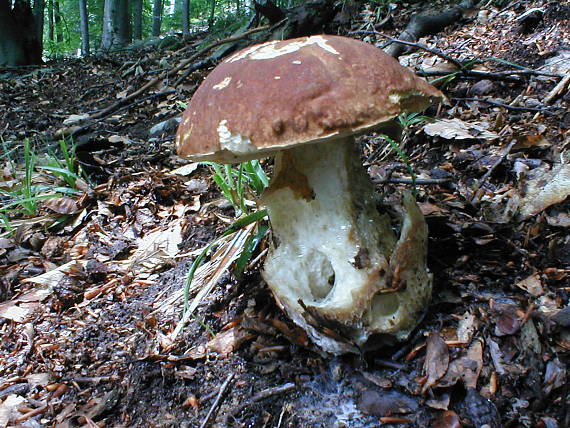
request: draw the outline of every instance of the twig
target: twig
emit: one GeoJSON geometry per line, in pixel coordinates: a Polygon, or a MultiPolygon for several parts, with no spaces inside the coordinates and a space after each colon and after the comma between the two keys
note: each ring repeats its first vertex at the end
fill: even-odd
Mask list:
{"type": "Polygon", "coordinates": [[[504,159],[509,153],[512,148],[516,143],[516,139],[513,139],[509,144],[502,152],[500,156],[487,171],[483,176],[478,182],[476,186],[474,187],[473,192],[471,199],[470,200],[472,204],[479,197],[481,187],[487,180],[496,168],[501,164],[504,159]]]}
{"type": "Polygon", "coordinates": [[[433,49],[426,46],[420,43],[411,42],[391,37],[383,33],[373,30],[360,30],[349,33],[352,34],[356,34],[360,33],[373,34],[378,36],[383,37],[395,43],[400,43],[409,46],[415,47],[424,50],[433,54],[455,65],[459,70],[463,70],[463,64],[459,61],[454,58],[449,56],[445,54],[441,51],[437,49],[433,49]]]}
{"type": "Polygon", "coordinates": [[[502,107],[510,110],[527,111],[531,111],[551,114],[555,113],[547,108],[525,107],[515,106],[498,102],[492,100],[477,98],[452,98],[453,100],[460,101],[475,101],[484,103],[499,107],[502,107]]]}
{"type": "Polygon", "coordinates": [[[222,398],[225,392],[229,386],[234,376],[234,373],[230,373],[220,388],[215,400],[202,423],[201,422],[200,428],[205,428],[214,412],[220,404],[222,398]]]}
{"type": "Polygon", "coordinates": [[[224,425],[227,426],[229,418],[233,418],[246,408],[252,404],[267,398],[275,395],[285,393],[294,390],[297,386],[293,383],[287,383],[280,386],[266,389],[256,394],[251,398],[245,402],[240,405],[225,417],[225,421],[224,425]]]}
{"type": "Polygon", "coordinates": [[[565,87],[569,84],[570,80],[570,71],[548,94],[544,99],[544,103],[549,103],[561,93],[563,93],[565,89],[565,87]]]}
{"type": "Polygon", "coordinates": [[[418,185],[422,185],[443,184],[452,181],[452,178],[442,178],[438,179],[432,178],[417,178],[413,181],[411,178],[403,177],[389,177],[385,178],[379,178],[371,180],[376,184],[394,183],[399,184],[412,184],[414,183],[418,185]]]}

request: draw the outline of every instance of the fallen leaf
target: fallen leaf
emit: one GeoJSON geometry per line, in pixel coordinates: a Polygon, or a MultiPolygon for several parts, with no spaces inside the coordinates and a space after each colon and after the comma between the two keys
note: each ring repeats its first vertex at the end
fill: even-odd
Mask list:
{"type": "Polygon", "coordinates": [[[487,130],[489,125],[479,122],[468,123],[456,118],[452,119],[443,119],[425,125],[423,129],[425,133],[431,136],[438,136],[447,139],[453,139],[457,140],[464,139],[494,139],[500,137],[495,133],[487,130]]]}
{"type": "Polygon", "coordinates": [[[218,333],[207,345],[208,349],[213,352],[223,355],[227,355],[235,351],[246,341],[252,339],[254,335],[239,327],[234,327],[234,328],[218,333]]]}
{"type": "Polygon", "coordinates": [[[433,422],[432,428],[461,428],[462,426],[459,419],[458,415],[453,411],[448,410],[442,414],[440,418],[433,422]]]}
{"type": "Polygon", "coordinates": [[[562,163],[554,166],[550,170],[540,169],[538,168],[530,172],[527,181],[521,184],[521,188],[517,194],[512,195],[506,209],[506,216],[510,217],[518,214],[517,220],[525,220],[532,216],[541,212],[550,206],[564,201],[570,194],[570,163],[562,163]]]}
{"type": "Polygon", "coordinates": [[[522,289],[531,295],[536,297],[540,296],[544,294],[544,290],[542,284],[539,274],[534,274],[516,283],[516,286],[522,289]]]}
{"type": "Polygon", "coordinates": [[[47,200],[43,205],[46,208],[57,213],[66,215],[75,213],[79,210],[76,202],[74,199],[67,197],[57,197],[53,198],[47,200]]]}
{"type": "Polygon", "coordinates": [[[566,385],[566,381],[567,375],[566,370],[566,366],[560,362],[559,358],[555,358],[547,363],[546,367],[543,391],[548,395],[553,390],[561,387],[566,385]]]}
{"type": "Polygon", "coordinates": [[[428,335],[426,355],[424,363],[424,372],[428,378],[422,388],[422,393],[424,393],[435,384],[438,380],[444,376],[447,371],[449,364],[449,351],[447,345],[438,332],[433,331],[428,335]]]}
{"type": "Polygon", "coordinates": [[[418,402],[414,398],[395,390],[383,390],[379,391],[375,390],[364,390],[361,395],[358,406],[364,413],[380,417],[396,414],[402,414],[415,412],[419,407],[418,402]]]}

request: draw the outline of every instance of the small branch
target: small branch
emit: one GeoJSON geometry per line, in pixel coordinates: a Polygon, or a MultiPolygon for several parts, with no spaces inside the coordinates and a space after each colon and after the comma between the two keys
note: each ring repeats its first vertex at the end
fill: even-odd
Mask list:
{"type": "Polygon", "coordinates": [[[478,182],[476,186],[474,187],[472,196],[469,202],[474,203],[480,196],[480,191],[481,187],[488,179],[493,172],[502,162],[505,158],[510,152],[512,148],[516,143],[516,139],[513,139],[509,144],[502,152],[500,156],[488,170],[478,182]]]}
{"type": "Polygon", "coordinates": [[[214,412],[218,407],[225,392],[229,386],[234,376],[234,373],[230,373],[220,388],[215,400],[202,423],[201,422],[200,428],[205,428],[207,425],[214,412]]]}
{"type": "Polygon", "coordinates": [[[442,184],[452,181],[452,179],[450,178],[433,179],[427,178],[417,178],[413,181],[411,178],[403,177],[387,177],[385,178],[371,179],[376,184],[384,184],[388,183],[405,184],[427,185],[442,184]]]}
{"type": "Polygon", "coordinates": [[[502,107],[510,110],[527,111],[537,112],[550,114],[554,114],[554,112],[546,108],[525,107],[509,105],[510,104],[505,104],[495,101],[486,99],[474,98],[452,98],[453,100],[460,101],[473,101],[480,102],[488,104],[499,107],[502,107]]]}
{"type": "Polygon", "coordinates": [[[225,417],[225,421],[224,425],[228,427],[229,418],[233,418],[246,408],[251,405],[257,402],[272,396],[288,392],[294,390],[297,386],[293,383],[287,383],[277,387],[267,389],[260,392],[256,394],[250,399],[240,405],[225,417]]]}
{"type": "Polygon", "coordinates": [[[560,94],[563,93],[567,85],[569,84],[570,80],[570,71],[549,93],[544,99],[544,103],[549,103],[560,94]]]}
{"type": "Polygon", "coordinates": [[[459,70],[463,70],[463,64],[459,61],[454,58],[449,56],[445,54],[441,51],[437,49],[433,49],[426,46],[420,43],[417,43],[394,38],[383,33],[373,30],[360,30],[349,33],[352,34],[373,34],[387,39],[395,43],[400,43],[407,46],[410,46],[427,51],[455,65],[459,70]]]}

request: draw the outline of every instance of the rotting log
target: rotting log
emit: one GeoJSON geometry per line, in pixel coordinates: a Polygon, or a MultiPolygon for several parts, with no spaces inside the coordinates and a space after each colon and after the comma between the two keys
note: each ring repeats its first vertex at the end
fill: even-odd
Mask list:
{"type": "MultiPolygon", "coordinates": [[[[474,7],[474,0],[463,0],[457,6],[438,14],[433,15],[421,14],[417,14],[413,15],[405,29],[399,34],[398,39],[415,43],[423,36],[436,34],[440,32],[446,27],[455,23],[474,7]]],[[[406,49],[405,44],[394,42],[390,42],[384,47],[384,51],[393,57],[398,58],[406,49]]]]}

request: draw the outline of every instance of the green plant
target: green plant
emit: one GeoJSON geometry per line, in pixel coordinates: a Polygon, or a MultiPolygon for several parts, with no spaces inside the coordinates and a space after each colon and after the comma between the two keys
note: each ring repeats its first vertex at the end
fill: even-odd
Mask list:
{"type": "Polygon", "coordinates": [[[241,230],[254,223],[256,230],[245,240],[240,256],[234,265],[234,273],[238,279],[241,278],[255,250],[268,231],[268,225],[261,222],[267,215],[267,211],[264,209],[248,213],[248,196],[258,197],[269,184],[269,179],[258,160],[241,163],[237,168],[227,164],[222,165],[214,162],[202,162],[212,168],[213,178],[223,194],[234,207],[239,218],[217,238],[209,243],[194,260],[187,275],[184,286],[184,307],[181,319],[177,328],[178,331],[189,316],[190,290],[197,270],[202,264],[214,246],[223,239],[241,230]]]}
{"type": "MultiPolygon", "coordinates": [[[[259,221],[267,216],[267,211],[263,209],[242,217],[235,222],[228,228],[217,238],[209,243],[194,260],[187,275],[184,287],[184,309],[183,318],[189,306],[189,293],[194,276],[198,268],[204,261],[211,249],[216,244],[222,239],[237,232],[238,231],[251,224],[259,221]]],[[[246,248],[249,246],[246,242],[246,248]]]]}
{"type": "Polygon", "coordinates": [[[398,116],[397,119],[398,122],[405,132],[407,128],[413,125],[424,122],[433,121],[433,119],[429,117],[416,112],[417,113],[404,113],[398,116]]]}
{"type": "Polygon", "coordinates": [[[15,154],[16,150],[7,148],[6,143],[2,143],[4,154],[13,179],[10,186],[0,189],[0,194],[5,202],[0,208],[0,213],[6,229],[10,231],[9,222],[11,216],[20,215],[35,216],[38,212],[38,201],[59,196],[63,194],[71,195],[80,193],[76,186],[80,171],[75,162],[75,149],[64,140],[60,141],[60,147],[63,157],[62,161],[52,152],[46,161],[47,165],[42,165],[29,139],[23,140],[22,165],[18,165],[15,154]],[[63,186],[56,183],[63,181],[63,186]]]}
{"type": "Polygon", "coordinates": [[[242,163],[237,168],[227,164],[224,165],[213,162],[202,162],[211,167],[213,171],[213,178],[225,197],[232,205],[236,211],[237,216],[248,213],[247,200],[248,193],[253,193],[253,196],[259,196],[268,185],[269,181],[258,160],[254,160],[242,163]]]}
{"type": "Polygon", "coordinates": [[[407,155],[403,151],[397,143],[393,139],[386,135],[382,135],[383,138],[391,147],[397,154],[401,161],[404,163],[412,181],[412,193],[414,197],[417,195],[416,180],[416,174],[414,169],[407,155]]]}

